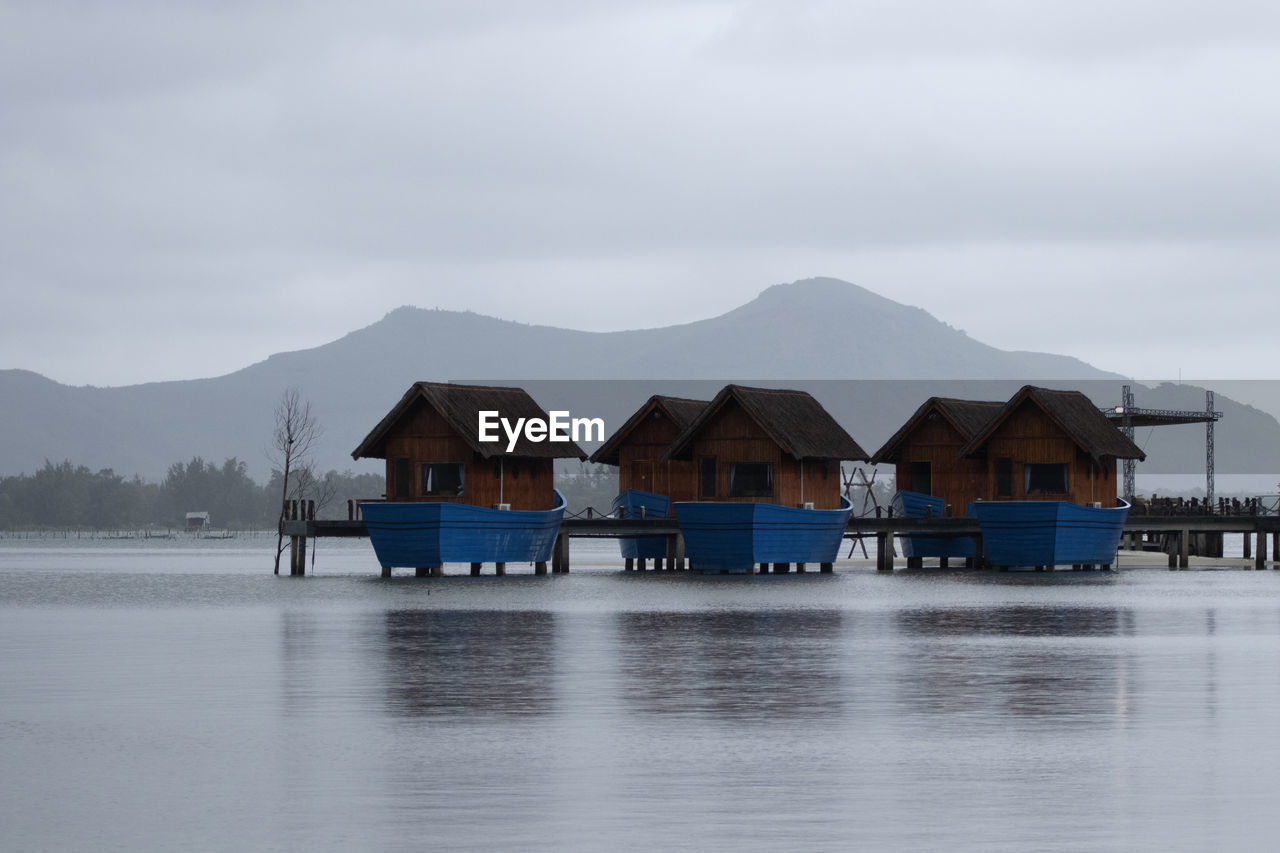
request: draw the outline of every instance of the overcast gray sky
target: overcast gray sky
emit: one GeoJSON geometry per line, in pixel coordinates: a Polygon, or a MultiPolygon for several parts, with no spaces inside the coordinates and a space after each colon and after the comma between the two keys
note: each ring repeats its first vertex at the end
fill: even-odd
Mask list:
{"type": "Polygon", "coordinates": [[[997,347],[1065,353],[1138,378],[1279,377],[1280,237],[1280,4],[1268,1],[1073,0],[726,2],[511,0],[312,2],[2,0],[0,18],[0,367],[28,368],[65,383],[109,385],[225,374],[277,352],[316,346],[375,321],[400,304],[472,310],[509,319],[595,330],[667,325],[720,314],[775,283],[826,274],[917,306],[997,347]]]}

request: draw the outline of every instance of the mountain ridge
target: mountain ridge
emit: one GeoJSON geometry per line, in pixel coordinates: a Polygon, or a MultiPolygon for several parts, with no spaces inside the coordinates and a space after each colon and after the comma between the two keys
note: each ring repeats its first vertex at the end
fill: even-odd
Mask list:
{"type": "Polygon", "coordinates": [[[315,459],[322,469],[376,466],[352,462],[349,453],[415,380],[483,381],[512,384],[595,379],[603,382],[544,388],[547,399],[534,395],[544,407],[607,410],[611,429],[650,393],[665,393],[675,384],[692,380],[752,383],[846,380],[903,380],[874,386],[875,406],[831,403],[851,420],[845,425],[863,446],[873,447],[896,417],[899,425],[927,395],[919,382],[1001,382],[983,393],[996,393],[1027,381],[1046,383],[1101,381],[1118,396],[1121,377],[1066,356],[1003,350],[975,340],[924,311],[835,278],[816,278],[770,286],[754,299],[715,317],[671,326],[603,332],[526,324],[478,313],[399,306],[377,321],[316,347],[279,353],[222,376],[113,387],[67,386],[25,370],[0,371],[0,397],[12,402],[0,411],[0,474],[31,473],[49,459],[159,479],[171,464],[198,455],[216,463],[231,456],[246,462],[253,477],[264,480],[270,470],[267,454],[276,403],[285,387],[297,387],[310,401],[325,431],[315,459]]]}

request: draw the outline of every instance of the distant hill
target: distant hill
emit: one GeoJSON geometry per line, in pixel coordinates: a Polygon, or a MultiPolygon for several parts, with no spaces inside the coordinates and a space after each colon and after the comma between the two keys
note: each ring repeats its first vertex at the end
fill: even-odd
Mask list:
{"type": "MultiPolygon", "coordinates": [[[[414,380],[488,381],[525,385],[544,406],[604,419],[611,430],[652,392],[710,397],[724,381],[809,387],[836,414],[859,442],[872,451],[931,393],[1002,400],[1026,380],[1068,388],[1089,385],[1100,406],[1118,401],[1121,379],[1076,359],[1048,354],[1001,350],[975,340],[917,308],[904,306],[847,282],[820,278],[770,287],[752,301],[716,318],[661,328],[599,333],[523,324],[467,312],[398,308],[376,323],[315,349],[282,353],[222,377],[111,388],[70,387],[22,370],[0,371],[0,475],[33,472],[48,458],[159,480],[171,463],[200,455],[213,462],[237,456],[260,481],[270,472],[266,457],[275,403],[284,387],[296,385],[311,402],[325,432],[316,455],[321,468],[374,470],[372,463],[352,463],[349,453],[414,380]],[[847,379],[899,381],[832,383],[847,379]]],[[[1229,414],[1220,428],[1218,471],[1269,463],[1280,443],[1280,427],[1273,418],[1220,397],[1218,406],[1229,414]]],[[[1169,429],[1167,454],[1170,470],[1186,471],[1189,459],[1203,461],[1203,429],[1169,429]]],[[[1138,389],[1139,405],[1162,408],[1170,390],[1138,389]]]]}

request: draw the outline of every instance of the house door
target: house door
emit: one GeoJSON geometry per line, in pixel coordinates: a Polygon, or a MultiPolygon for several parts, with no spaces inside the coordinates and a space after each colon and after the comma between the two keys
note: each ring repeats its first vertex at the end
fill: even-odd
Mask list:
{"type": "Polygon", "coordinates": [[[645,460],[632,461],[631,468],[631,488],[643,491],[654,492],[653,473],[653,462],[645,460]]]}

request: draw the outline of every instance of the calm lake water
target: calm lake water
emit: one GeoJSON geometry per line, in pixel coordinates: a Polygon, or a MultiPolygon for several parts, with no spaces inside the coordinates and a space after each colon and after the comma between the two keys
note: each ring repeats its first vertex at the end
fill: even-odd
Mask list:
{"type": "Polygon", "coordinates": [[[1280,777],[1280,571],[1189,571],[1129,567],[1115,573],[875,572],[867,562],[840,562],[834,575],[715,577],[621,573],[614,542],[574,543],[572,573],[540,578],[514,565],[508,578],[380,579],[368,542],[320,543],[315,577],[273,578],[266,540],[137,542],[0,540],[0,847],[7,850],[1126,850],[1272,850],[1280,822],[1273,800],[1280,777]]]}

